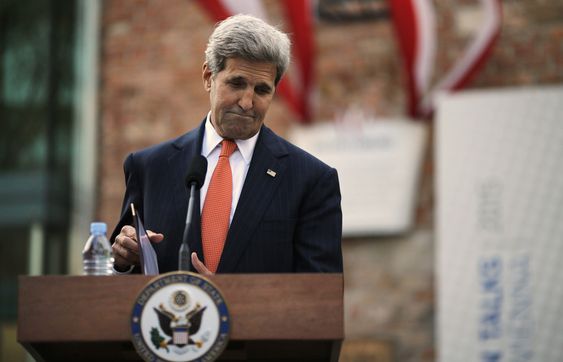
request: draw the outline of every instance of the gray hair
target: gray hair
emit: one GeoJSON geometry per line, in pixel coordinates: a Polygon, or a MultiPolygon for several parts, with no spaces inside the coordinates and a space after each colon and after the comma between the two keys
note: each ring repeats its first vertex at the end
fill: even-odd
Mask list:
{"type": "Polygon", "coordinates": [[[275,64],[277,69],[275,81],[276,86],[287,69],[290,61],[290,41],[287,35],[276,28],[253,16],[239,14],[230,17],[219,23],[209,38],[205,55],[206,62],[213,76],[224,69],[228,58],[240,58],[249,61],[269,62],[275,64]]]}

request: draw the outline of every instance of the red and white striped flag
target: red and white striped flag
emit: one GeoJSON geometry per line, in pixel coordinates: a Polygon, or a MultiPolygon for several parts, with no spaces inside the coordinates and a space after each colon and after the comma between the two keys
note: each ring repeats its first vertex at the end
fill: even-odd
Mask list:
{"type": "Polygon", "coordinates": [[[443,91],[454,91],[463,88],[475,75],[487,59],[500,32],[501,22],[501,0],[479,0],[484,14],[484,21],[478,32],[453,66],[437,84],[433,86],[429,83],[433,77],[437,41],[436,18],[432,0],[390,0],[390,6],[392,18],[398,41],[407,80],[408,110],[409,115],[414,118],[422,118],[430,116],[434,109],[434,101],[437,94],[443,91]]]}

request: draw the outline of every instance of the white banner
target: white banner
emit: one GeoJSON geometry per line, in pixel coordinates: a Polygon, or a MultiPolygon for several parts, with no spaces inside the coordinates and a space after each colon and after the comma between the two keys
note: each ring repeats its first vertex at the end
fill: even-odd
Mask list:
{"type": "Polygon", "coordinates": [[[563,355],[563,179],[563,87],[550,87],[461,93],[440,97],[436,133],[437,266],[438,288],[438,361],[448,362],[487,361],[562,361],[563,355]]]}

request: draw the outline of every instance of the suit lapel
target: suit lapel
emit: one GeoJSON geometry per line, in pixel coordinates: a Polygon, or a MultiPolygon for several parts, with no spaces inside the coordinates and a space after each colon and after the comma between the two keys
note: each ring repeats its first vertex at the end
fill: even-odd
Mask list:
{"type": "Polygon", "coordinates": [[[251,163],[228,234],[217,272],[222,273],[234,272],[241,256],[244,252],[254,231],[262,219],[264,213],[269,204],[274,193],[283,177],[287,160],[283,156],[287,155],[287,151],[276,135],[267,128],[263,126],[253,154],[251,163]],[[273,177],[267,173],[269,169],[275,171],[277,176],[273,177]]]}
{"type": "MultiPolygon", "coordinates": [[[[177,240],[172,240],[173,246],[171,247],[178,249],[182,241],[182,236],[185,223],[189,198],[189,190],[186,188],[185,181],[186,174],[193,157],[201,153],[205,123],[205,118],[203,122],[196,131],[188,133],[177,140],[173,146],[178,150],[170,156],[168,160],[174,179],[174,199],[175,209],[174,218],[172,224],[177,225],[179,232],[177,240]]],[[[199,189],[195,194],[193,219],[188,237],[190,250],[196,252],[201,259],[203,256],[201,243],[200,200],[199,189]]]]}

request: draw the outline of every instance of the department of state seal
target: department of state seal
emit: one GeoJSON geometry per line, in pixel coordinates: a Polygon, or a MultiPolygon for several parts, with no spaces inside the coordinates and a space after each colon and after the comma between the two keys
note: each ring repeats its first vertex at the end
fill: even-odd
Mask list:
{"type": "Polygon", "coordinates": [[[131,318],[132,340],[136,350],[145,361],[211,361],[217,358],[226,347],[229,337],[229,324],[230,320],[226,304],[219,290],[208,280],[199,275],[185,272],[174,272],[162,275],[152,280],[140,293],[135,302],[131,318]]]}

